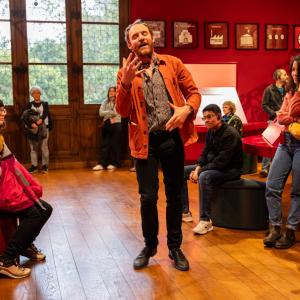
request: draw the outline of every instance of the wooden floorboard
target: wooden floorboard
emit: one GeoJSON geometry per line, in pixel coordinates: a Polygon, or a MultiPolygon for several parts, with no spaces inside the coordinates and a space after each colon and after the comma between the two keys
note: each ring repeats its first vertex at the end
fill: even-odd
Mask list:
{"type": "MultiPolygon", "coordinates": [[[[32,263],[24,258],[20,261],[32,268],[32,275],[28,278],[17,280],[0,277],[0,300],[23,299],[35,300],[54,299],[73,300],[96,299],[220,299],[300,299],[300,243],[296,244],[293,248],[286,250],[264,249],[262,242],[265,233],[261,231],[250,231],[234,230],[215,227],[213,231],[204,236],[195,236],[192,231],[199,217],[198,209],[199,205],[197,185],[189,184],[190,204],[194,219],[193,223],[183,224],[183,243],[182,248],[190,261],[191,271],[181,272],[174,268],[168,256],[166,240],[165,199],[161,174],[158,206],[160,222],[158,254],[150,260],[149,267],[138,271],[133,270],[132,265],[133,260],[143,246],[140,223],[139,202],[135,174],[125,169],[94,172],[87,169],[72,169],[70,170],[51,170],[47,175],[37,174],[37,178],[44,186],[45,198],[54,208],[53,214],[35,243],[48,255],[46,262],[32,263]]],[[[288,206],[290,179],[284,193],[284,210],[286,215],[288,206]]],[[[258,179],[257,173],[245,177],[258,179]]]]}

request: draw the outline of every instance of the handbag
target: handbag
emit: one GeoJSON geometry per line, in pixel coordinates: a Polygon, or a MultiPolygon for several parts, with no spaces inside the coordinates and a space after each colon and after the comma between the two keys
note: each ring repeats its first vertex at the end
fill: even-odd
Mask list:
{"type": "Polygon", "coordinates": [[[295,139],[300,140],[300,123],[296,122],[291,123],[288,127],[288,130],[289,132],[295,139]]]}
{"type": "Polygon", "coordinates": [[[264,140],[270,145],[272,146],[276,146],[279,144],[281,136],[284,130],[284,126],[279,124],[276,119],[273,121],[271,121],[267,128],[263,131],[262,135],[264,140]]]}

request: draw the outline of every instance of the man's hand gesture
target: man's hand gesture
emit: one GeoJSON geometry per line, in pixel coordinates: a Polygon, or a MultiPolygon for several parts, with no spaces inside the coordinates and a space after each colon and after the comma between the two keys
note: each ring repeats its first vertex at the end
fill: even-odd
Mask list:
{"type": "Polygon", "coordinates": [[[129,88],[132,81],[135,77],[137,75],[144,72],[145,70],[146,69],[139,70],[139,66],[140,67],[142,63],[134,53],[131,52],[127,59],[125,58],[123,58],[123,71],[122,84],[125,88],[129,88]]]}

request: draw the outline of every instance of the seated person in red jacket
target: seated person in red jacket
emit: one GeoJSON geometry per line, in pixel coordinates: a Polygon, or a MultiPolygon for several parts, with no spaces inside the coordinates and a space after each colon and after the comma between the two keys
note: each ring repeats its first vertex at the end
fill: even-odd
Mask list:
{"type": "MultiPolygon", "coordinates": [[[[205,234],[214,229],[210,220],[211,210],[211,202],[214,200],[216,191],[218,186],[226,182],[240,178],[243,161],[243,157],[241,137],[236,129],[222,121],[221,114],[221,110],[216,104],[209,104],[203,110],[203,119],[208,130],[203,151],[195,165],[185,166],[184,171],[184,176],[185,182],[189,179],[194,183],[199,183],[200,214],[200,221],[193,231],[196,234],[205,234]]],[[[183,208],[188,206],[188,199],[187,184],[185,183],[182,192],[182,196],[183,208]]]]}
{"type": "Polygon", "coordinates": [[[19,224],[16,231],[13,236],[9,241],[4,252],[0,257],[0,274],[13,278],[22,278],[28,276],[31,271],[29,268],[20,266],[17,261],[17,257],[21,255],[37,261],[44,260],[46,256],[33,244],[35,238],[39,235],[40,231],[52,213],[52,207],[45,201],[41,199],[42,193],[42,188],[21,164],[15,158],[6,145],[1,131],[5,128],[5,120],[6,110],[2,101],[0,99],[0,218],[19,218],[19,224]]]}

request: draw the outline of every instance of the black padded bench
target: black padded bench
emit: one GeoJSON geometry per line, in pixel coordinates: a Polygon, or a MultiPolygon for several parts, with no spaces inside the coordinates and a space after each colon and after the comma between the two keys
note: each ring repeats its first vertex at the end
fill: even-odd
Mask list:
{"type": "Polygon", "coordinates": [[[268,212],[265,197],[265,182],[245,179],[238,179],[240,180],[229,181],[218,187],[218,191],[216,199],[213,200],[211,204],[211,218],[214,226],[237,229],[256,230],[262,230],[267,228],[268,224],[268,212]]]}

